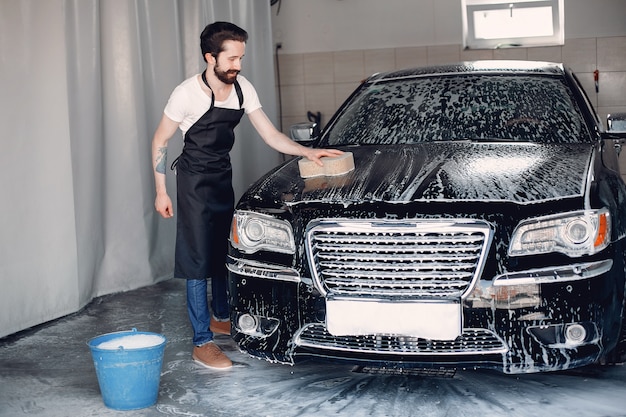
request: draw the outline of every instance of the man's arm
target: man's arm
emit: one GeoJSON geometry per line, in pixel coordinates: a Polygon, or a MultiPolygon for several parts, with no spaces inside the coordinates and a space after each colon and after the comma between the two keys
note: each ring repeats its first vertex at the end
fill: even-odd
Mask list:
{"type": "Polygon", "coordinates": [[[164,114],[155,132],[152,142],[152,158],[155,182],[156,191],[155,208],[162,217],[168,218],[173,216],[173,208],[171,199],[167,193],[166,186],[167,152],[167,144],[169,140],[174,134],[180,124],[170,119],[164,114]]]}
{"type": "Polygon", "coordinates": [[[301,145],[295,142],[279,131],[275,127],[261,108],[260,108],[248,114],[249,119],[254,127],[265,142],[267,144],[274,149],[282,153],[292,155],[303,156],[321,166],[323,165],[320,157],[331,157],[340,155],[344,152],[333,149],[327,149],[309,148],[301,145]]]}

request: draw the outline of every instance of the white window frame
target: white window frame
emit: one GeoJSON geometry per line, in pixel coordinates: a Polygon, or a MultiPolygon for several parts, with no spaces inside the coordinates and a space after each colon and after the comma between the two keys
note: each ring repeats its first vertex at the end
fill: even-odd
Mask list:
{"type": "MultiPolygon", "coordinates": [[[[564,0],[526,0],[505,2],[501,0],[462,0],[463,30],[463,45],[465,49],[492,49],[518,47],[553,46],[564,44],[564,0]],[[493,38],[476,37],[476,23],[474,18],[478,12],[499,11],[507,11],[514,14],[516,10],[523,10],[528,11],[532,8],[547,8],[551,8],[552,18],[552,33],[548,35],[534,35],[530,33],[526,36],[514,36],[517,34],[505,34],[501,37],[493,38]]],[[[533,26],[528,26],[531,31],[533,26]]]]}

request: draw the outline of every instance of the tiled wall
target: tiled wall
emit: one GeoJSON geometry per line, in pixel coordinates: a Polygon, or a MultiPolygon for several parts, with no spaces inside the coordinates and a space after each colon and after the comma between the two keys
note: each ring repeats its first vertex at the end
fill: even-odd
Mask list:
{"type": "Polygon", "coordinates": [[[564,46],[491,50],[474,50],[466,51],[459,45],[430,46],[299,54],[279,54],[279,66],[282,109],[282,128],[286,134],[292,124],[307,120],[307,111],[321,112],[323,126],[338,107],[358,85],[360,81],[372,73],[416,66],[481,59],[515,59],[563,62],[575,71],[604,121],[608,113],[619,111],[626,112],[626,37],[608,37],[603,38],[569,39],[564,46]],[[600,72],[599,93],[595,91],[593,73],[597,68],[600,72]]]}
{"type": "MultiPolygon", "coordinates": [[[[604,123],[608,114],[614,112],[626,112],[626,37],[608,37],[604,38],[568,39],[563,46],[490,50],[462,50],[461,45],[430,46],[298,54],[279,54],[280,85],[282,106],[282,130],[288,135],[291,124],[307,121],[307,112],[321,113],[321,124],[325,125],[338,107],[358,85],[362,80],[373,73],[416,66],[482,59],[513,59],[563,62],[577,74],[604,123]],[[593,72],[599,69],[599,92],[596,94],[593,72]]],[[[622,177],[626,180],[626,144],[620,158],[622,177]]]]}

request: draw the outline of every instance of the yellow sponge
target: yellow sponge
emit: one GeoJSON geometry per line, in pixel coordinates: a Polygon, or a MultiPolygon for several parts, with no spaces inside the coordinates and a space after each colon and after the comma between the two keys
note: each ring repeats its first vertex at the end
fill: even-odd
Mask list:
{"type": "Polygon", "coordinates": [[[300,174],[302,178],[308,178],[322,176],[336,176],[343,175],[355,169],[353,154],[350,152],[344,152],[343,154],[335,157],[324,157],[320,158],[323,163],[323,166],[319,166],[314,162],[304,158],[300,159],[298,162],[300,174]]]}

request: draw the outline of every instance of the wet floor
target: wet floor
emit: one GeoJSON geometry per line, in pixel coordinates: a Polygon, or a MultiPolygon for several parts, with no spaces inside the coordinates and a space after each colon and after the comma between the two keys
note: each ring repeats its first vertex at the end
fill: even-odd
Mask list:
{"type": "Polygon", "coordinates": [[[626,416],[626,364],[607,367],[595,366],[567,372],[510,376],[488,371],[459,370],[452,376],[387,375],[358,372],[352,366],[309,362],[295,366],[274,364],[252,358],[238,351],[233,341],[228,336],[217,336],[216,341],[234,362],[233,368],[226,371],[209,370],[191,361],[191,330],[187,322],[183,280],[170,280],[146,288],[99,298],[81,312],[0,340],[0,416],[41,416],[60,417],[103,416],[276,416],[421,416],[480,416],[626,416]],[[167,339],[157,405],[132,411],[115,411],[104,406],[87,341],[97,335],[133,329],[163,334],[167,339]]]}

